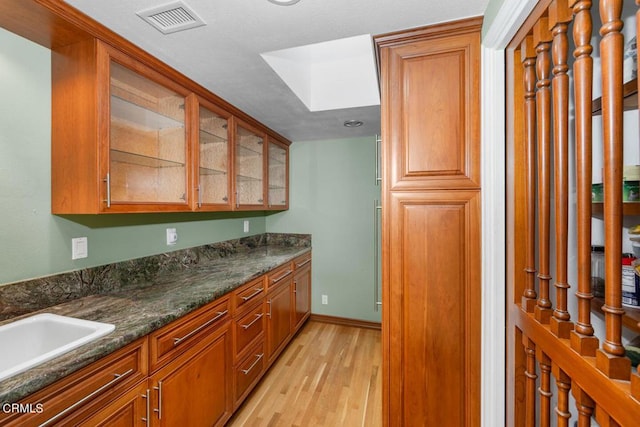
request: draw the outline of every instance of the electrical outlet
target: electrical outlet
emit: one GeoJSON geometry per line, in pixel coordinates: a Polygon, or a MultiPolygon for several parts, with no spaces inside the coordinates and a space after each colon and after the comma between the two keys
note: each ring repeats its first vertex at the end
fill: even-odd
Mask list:
{"type": "Polygon", "coordinates": [[[327,305],[328,303],[328,296],[326,295],[322,295],[322,303],[323,305],[327,305]]]}
{"type": "Polygon", "coordinates": [[[243,227],[243,229],[244,233],[248,233],[250,229],[250,221],[248,220],[244,220],[243,227]]]}
{"type": "Polygon", "coordinates": [[[177,243],[178,239],[177,230],[174,228],[167,228],[166,231],[166,244],[169,245],[174,245],[177,243]]]}
{"type": "Polygon", "coordinates": [[[72,260],[74,260],[88,257],[88,241],[87,237],[80,237],[78,238],[72,238],[72,260]]]}

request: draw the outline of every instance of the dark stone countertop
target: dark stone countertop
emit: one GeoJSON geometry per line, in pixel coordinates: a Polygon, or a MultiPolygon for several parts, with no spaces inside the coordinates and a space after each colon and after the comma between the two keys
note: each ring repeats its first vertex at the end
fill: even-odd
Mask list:
{"type": "MultiPolygon", "coordinates": [[[[14,403],[34,392],[74,372],[202,306],[224,295],[247,282],[311,250],[307,247],[275,246],[262,246],[198,265],[187,270],[172,272],[140,288],[100,295],[93,295],[50,307],[28,315],[44,312],[115,324],[116,330],[101,338],[36,367],[0,382],[0,403],[14,403]]],[[[1,325],[26,316],[21,316],[1,323],[1,325]]]]}

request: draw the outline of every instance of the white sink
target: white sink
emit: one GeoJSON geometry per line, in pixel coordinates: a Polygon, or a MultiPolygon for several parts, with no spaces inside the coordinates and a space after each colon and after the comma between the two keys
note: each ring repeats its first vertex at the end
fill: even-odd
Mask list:
{"type": "Polygon", "coordinates": [[[115,325],[46,313],[43,313],[24,318],[0,327],[0,377],[1,381],[54,358],[80,346],[95,340],[109,333],[115,329],[115,325]]]}

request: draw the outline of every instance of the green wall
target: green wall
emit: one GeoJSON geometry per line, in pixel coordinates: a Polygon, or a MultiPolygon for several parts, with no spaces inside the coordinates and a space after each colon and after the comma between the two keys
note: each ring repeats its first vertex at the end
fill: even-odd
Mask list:
{"type": "Polygon", "coordinates": [[[198,213],[178,214],[155,214],[58,217],[50,214],[50,120],[51,114],[50,51],[0,28],[0,268],[0,285],[32,278],[195,246],[266,232],[264,214],[202,214],[198,213]],[[88,236],[89,258],[71,261],[71,238],[88,236]],[[179,239],[176,246],[166,246],[166,227],[176,227],[179,239]],[[250,233],[243,233],[243,218],[250,219],[250,233]]]}
{"type": "Polygon", "coordinates": [[[312,313],[371,321],[380,321],[380,312],[374,312],[374,200],[380,198],[380,189],[375,184],[375,137],[349,139],[296,142],[291,146],[290,195],[290,210],[267,217],[267,229],[271,232],[311,233],[313,238],[312,299],[312,313]],[[328,305],[322,305],[320,297],[324,294],[328,296],[328,305]]]}

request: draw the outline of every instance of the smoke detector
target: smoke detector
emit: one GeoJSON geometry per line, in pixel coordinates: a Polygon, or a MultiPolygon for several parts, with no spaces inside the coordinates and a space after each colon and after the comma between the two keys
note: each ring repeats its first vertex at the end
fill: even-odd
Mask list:
{"type": "Polygon", "coordinates": [[[140,17],[159,31],[164,34],[168,34],[193,28],[206,25],[206,24],[191,8],[181,1],[177,1],[140,11],[136,13],[140,17]]]}

